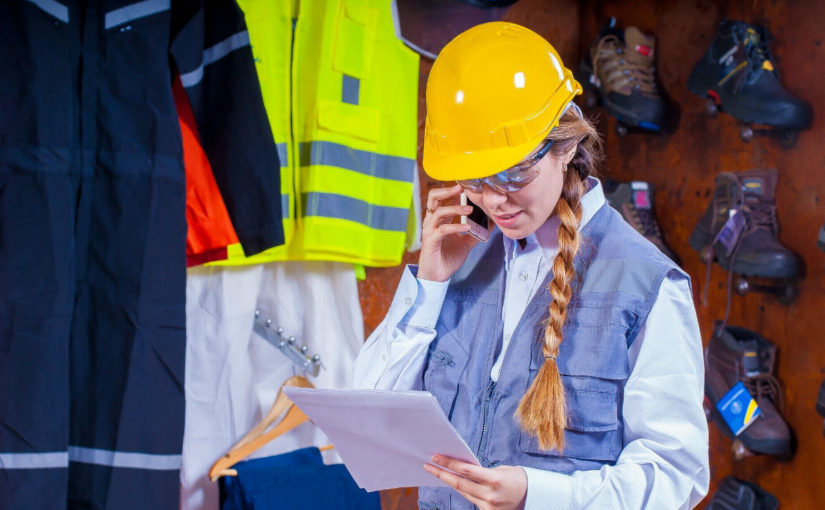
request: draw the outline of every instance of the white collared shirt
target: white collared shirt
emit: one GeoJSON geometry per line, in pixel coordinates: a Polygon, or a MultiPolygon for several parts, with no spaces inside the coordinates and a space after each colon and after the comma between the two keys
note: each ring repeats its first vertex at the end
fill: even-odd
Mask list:
{"type": "MultiPolygon", "coordinates": [[[[605,465],[599,470],[579,471],[569,475],[532,468],[523,468],[527,474],[528,486],[525,510],[545,509],[549,501],[558,509],[581,509],[692,508],[705,496],[709,483],[707,422],[702,408],[704,375],[701,340],[689,283],[681,278],[665,278],[647,319],[627,353],[630,373],[624,389],[622,408],[624,431],[623,450],[615,465],[605,465]]],[[[353,387],[404,390],[421,388],[421,379],[429,345],[436,335],[435,327],[449,282],[435,282],[415,279],[416,266],[407,266],[385,319],[365,342],[356,360],[353,387]]],[[[497,381],[509,339],[530,300],[547,274],[558,249],[558,218],[552,217],[525,241],[525,246],[505,237],[505,303],[502,310],[504,329],[501,352],[491,372],[491,377],[497,381]]],[[[606,202],[598,179],[589,178],[589,190],[582,199],[581,229],[606,202]]]]}

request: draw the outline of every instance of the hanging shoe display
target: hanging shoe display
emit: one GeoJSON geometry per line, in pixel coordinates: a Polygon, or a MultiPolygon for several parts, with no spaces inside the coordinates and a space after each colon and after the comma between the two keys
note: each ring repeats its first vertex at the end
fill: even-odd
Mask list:
{"type": "Polygon", "coordinates": [[[721,481],[717,490],[713,495],[706,510],[776,510],[779,506],[777,498],[772,494],[766,491],[755,483],[742,480],[729,476],[721,481]]]}
{"type": "Polygon", "coordinates": [[[793,454],[795,448],[792,432],[780,413],[782,392],[778,382],[773,374],[776,355],[776,346],[760,334],[742,327],[724,326],[717,322],[712,336],[705,351],[705,393],[712,417],[723,432],[734,439],[733,450],[734,456],[739,459],[756,454],[773,455],[788,460],[793,454]],[[723,419],[716,405],[740,381],[761,410],[761,415],[736,436],[723,419]]]}
{"type": "Polygon", "coordinates": [[[610,205],[620,213],[625,220],[647,239],[655,245],[666,255],[679,265],[681,264],[678,257],[665,243],[657,220],[653,212],[654,189],[652,184],[642,181],[635,181],[622,183],[606,180],[603,184],[605,197],[610,205]]]}
{"type": "Polygon", "coordinates": [[[723,20],[709,49],[694,67],[687,82],[688,89],[695,94],[708,98],[708,113],[715,115],[719,108],[743,122],[739,133],[744,140],[750,141],[754,135],[774,134],[779,136],[784,145],[789,146],[795,143],[799,131],[811,128],[813,113],[809,103],[787,91],[781,82],[769,49],[771,38],[766,28],[759,25],[729,20],[723,20]],[[754,129],[752,125],[765,125],[769,129],[754,129]]]}
{"type": "Polygon", "coordinates": [[[618,119],[617,131],[620,136],[624,136],[629,128],[640,128],[644,130],[658,132],[664,128],[667,118],[667,109],[665,99],[660,95],[654,67],[655,37],[644,34],[637,27],[617,28],[615,18],[611,18],[607,25],[602,28],[597,38],[591,46],[588,57],[581,65],[581,71],[586,74],[580,82],[589,84],[597,93],[608,114],[618,119]]]}
{"type": "Polygon", "coordinates": [[[802,275],[802,262],[800,257],[777,240],[778,227],[775,202],[775,193],[778,177],[776,169],[735,172],[722,172],[716,176],[711,200],[688,240],[690,244],[709,265],[714,259],[725,269],[740,276],[735,287],[738,293],[743,294],[752,291],[775,293],[785,304],[793,301],[796,296],[795,278],[802,275]],[[769,280],[769,283],[753,281],[753,277],[769,280]]]}

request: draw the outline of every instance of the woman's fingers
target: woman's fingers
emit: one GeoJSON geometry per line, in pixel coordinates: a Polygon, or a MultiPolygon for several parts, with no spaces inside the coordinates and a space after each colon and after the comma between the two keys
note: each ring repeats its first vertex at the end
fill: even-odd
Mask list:
{"type": "Polygon", "coordinates": [[[442,206],[437,208],[431,213],[430,213],[425,217],[424,222],[426,224],[438,226],[444,223],[450,223],[455,216],[468,215],[472,212],[472,206],[451,205],[449,206],[442,206]]]}
{"type": "Polygon", "coordinates": [[[423,468],[462,494],[466,498],[478,506],[482,503],[478,495],[486,489],[476,482],[445,470],[436,465],[425,464],[423,468]]]}
{"type": "Polygon", "coordinates": [[[442,466],[466,478],[483,483],[490,483],[495,477],[491,469],[487,468],[449,457],[437,455],[433,457],[433,462],[438,465],[442,466]]]}
{"type": "Polygon", "coordinates": [[[440,207],[443,201],[449,198],[458,196],[461,190],[461,186],[457,184],[450,187],[434,188],[429,192],[427,200],[427,212],[431,214],[440,207]]]}

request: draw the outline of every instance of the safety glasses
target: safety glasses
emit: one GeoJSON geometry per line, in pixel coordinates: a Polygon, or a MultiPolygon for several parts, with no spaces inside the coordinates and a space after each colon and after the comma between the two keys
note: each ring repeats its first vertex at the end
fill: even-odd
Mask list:
{"type": "Polygon", "coordinates": [[[503,194],[518,191],[532,182],[539,173],[539,169],[536,165],[547,153],[553,145],[553,140],[547,140],[545,144],[534,154],[527,159],[508,169],[488,177],[473,179],[466,179],[457,181],[465,190],[477,193],[483,192],[483,184],[486,183],[496,191],[503,194]]]}

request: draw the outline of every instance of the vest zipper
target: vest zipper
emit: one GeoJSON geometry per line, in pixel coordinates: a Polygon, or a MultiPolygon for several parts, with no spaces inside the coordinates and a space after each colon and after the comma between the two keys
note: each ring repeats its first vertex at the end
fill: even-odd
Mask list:
{"type": "Polygon", "coordinates": [[[488,430],[487,422],[489,409],[493,393],[497,382],[491,379],[488,383],[488,389],[484,399],[483,414],[482,430],[476,455],[483,464],[486,464],[487,460],[486,455],[482,459],[481,452],[486,446],[486,442],[488,430]]]}

